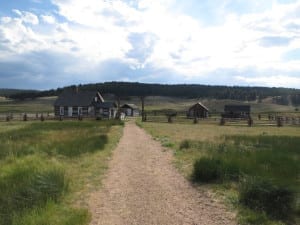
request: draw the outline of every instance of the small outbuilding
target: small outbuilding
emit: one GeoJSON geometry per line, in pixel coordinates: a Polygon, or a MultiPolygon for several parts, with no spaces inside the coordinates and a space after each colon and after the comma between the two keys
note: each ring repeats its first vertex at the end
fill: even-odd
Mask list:
{"type": "Polygon", "coordinates": [[[131,117],[139,116],[140,114],[140,112],[138,106],[137,106],[134,104],[125,104],[121,106],[121,111],[125,113],[126,116],[133,116],[131,117]]]}
{"type": "Polygon", "coordinates": [[[107,118],[109,119],[116,118],[117,112],[117,104],[114,102],[98,102],[95,104],[96,112],[96,116],[102,118],[107,118]]]}
{"type": "Polygon", "coordinates": [[[208,116],[209,109],[200,102],[199,102],[195,104],[189,108],[187,113],[187,117],[192,118],[207,118],[208,116]]]}
{"type": "Polygon", "coordinates": [[[250,105],[225,105],[224,108],[224,113],[222,115],[223,118],[233,118],[248,119],[250,116],[251,109],[250,105]]]}

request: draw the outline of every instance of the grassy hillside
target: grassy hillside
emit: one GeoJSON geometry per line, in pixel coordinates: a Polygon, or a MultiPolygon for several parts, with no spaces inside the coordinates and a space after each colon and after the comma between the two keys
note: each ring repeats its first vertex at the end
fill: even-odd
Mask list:
{"type": "Polygon", "coordinates": [[[0,88],[0,96],[9,96],[15,94],[21,93],[32,92],[38,92],[34,90],[30,90],[14,89],[8,89],[0,88]]]}

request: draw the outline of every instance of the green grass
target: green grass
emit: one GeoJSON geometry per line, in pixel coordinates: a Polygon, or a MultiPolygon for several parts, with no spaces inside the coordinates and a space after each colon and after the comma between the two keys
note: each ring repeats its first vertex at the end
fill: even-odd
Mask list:
{"type": "MultiPolygon", "coordinates": [[[[237,209],[239,224],[267,224],[274,225],[295,223],[299,222],[299,216],[296,215],[299,210],[299,183],[300,165],[299,161],[300,153],[299,149],[300,143],[300,133],[298,127],[258,127],[236,126],[220,126],[201,122],[198,124],[178,124],[156,123],[138,123],[158,140],[168,140],[169,145],[173,148],[175,157],[174,164],[188,179],[205,183],[212,183],[211,186],[219,196],[223,197],[225,202],[229,203],[237,209]],[[262,199],[260,210],[243,203],[239,194],[242,190],[242,181],[248,177],[256,177],[270,183],[267,193],[275,199],[281,192],[283,196],[282,199],[292,196],[293,199],[287,203],[288,212],[284,214],[289,216],[288,218],[283,215],[284,221],[281,221],[272,215],[272,211],[265,209],[265,198],[260,198],[258,202],[262,199]],[[198,181],[195,176],[202,177],[198,181]]],[[[274,202],[271,207],[277,207],[273,211],[280,209],[274,202]]]]}
{"type": "Polygon", "coordinates": [[[0,99],[0,113],[25,113],[23,112],[30,113],[53,112],[53,106],[54,102],[56,99],[56,97],[43,97],[31,100],[16,101],[4,99],[0,99]]]}
{"type": "Polygon", "coordinates": [[[100,187],[102,178],[112,151],[121,136],[122,124],[115,121],[97,121],[67,121],[37,122],[20,122],[0,123],[0,191],[0,224],[6,225],[15,224],[45,224],[50,225],[87,224],[90,217],[86,205],[86,199],[89,193],[100,187]]]}

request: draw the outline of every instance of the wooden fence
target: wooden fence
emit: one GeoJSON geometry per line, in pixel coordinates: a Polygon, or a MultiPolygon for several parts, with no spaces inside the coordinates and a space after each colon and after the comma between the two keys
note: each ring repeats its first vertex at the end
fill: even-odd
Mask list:
{"type": "Polygon", "coordinates": [[[157,111],[153,112],[145,112],[146,122],[170,123],[189,124],[207,124],[230,125],[235,125],[258,126],[296,126],[300,127],[300,115],[295,115],[285,116],[278,114],[280,113],[274,114],[251,114],[251,120],[234,118],[226,118],[222,119],[220,114],[214,114],[207,118],[188,118],[185,112],[160,112],[157,111]]]}

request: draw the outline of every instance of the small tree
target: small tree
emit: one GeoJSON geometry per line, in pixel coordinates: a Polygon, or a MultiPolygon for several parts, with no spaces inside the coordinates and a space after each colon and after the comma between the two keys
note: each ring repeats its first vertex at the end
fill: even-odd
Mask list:
{"type": "Polygon", "coordinates": [[[173,122],[173,118],[177,116],[177,113],[175,113],[169,112],[171,113],[166,113],[166,115],[168,119],[168,123],[172,123],[173,122]]]}

